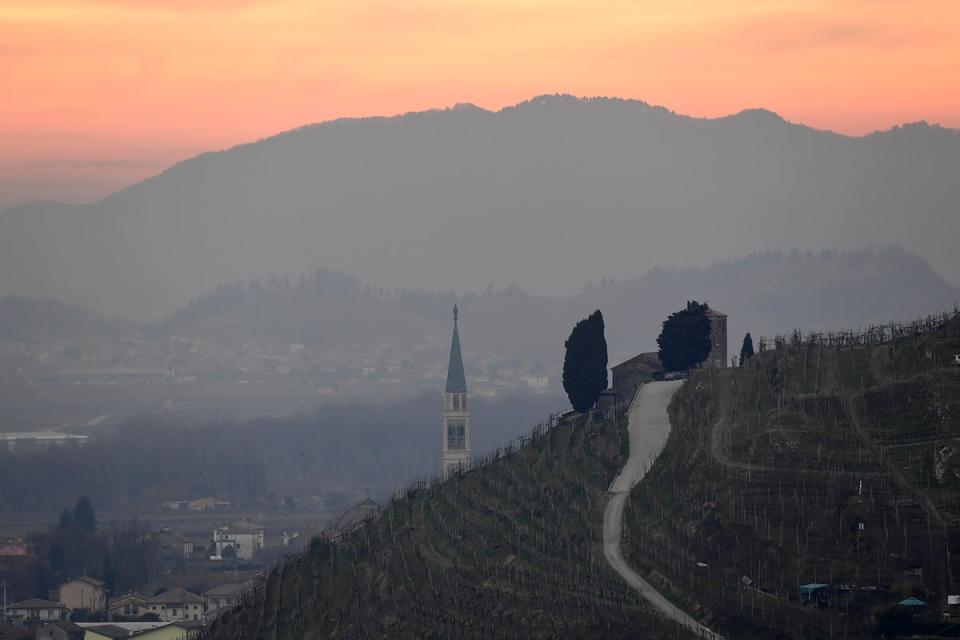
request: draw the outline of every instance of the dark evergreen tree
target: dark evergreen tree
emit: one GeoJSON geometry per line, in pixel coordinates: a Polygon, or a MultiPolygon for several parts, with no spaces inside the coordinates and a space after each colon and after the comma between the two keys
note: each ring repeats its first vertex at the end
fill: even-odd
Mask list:
{"type": "Polygon", "coordinates": [[[604,320],[601,312],[597,310],[588,317],[578,322],[565,343],[566,349],[563,368],[563,385],[571,404],[576,411],[581,412],[589,410],[595,404],[601,393],[607,386],[607,365],[608,359],[607,346],[604,334],[604,320]]]}
{"type": "Polygon", "coordinates": [[[697,366],[706,360],[710,353],[712,346],[710,334],[711,324],[707,314],[708,306],[694,301],[688,301],[686,308],[672,314],[663,322],[662,331],[657,340],[659,348],[658,354],[665,371],[685,371],[697,366]]]}
{"type": "Polygon", "coordinates": [[[104,554],[102,576],[107,590],[114,593],[116,581],[116,573],[114,569],[112,560],[109,554],[104,554]]]}
{"type": "Polygon", "coordinates": [[[50,548],[48,554],[48,564],[50,569],[55,572],[59,572],[63,570],[65,565],[65,555],[62,546],[58,543],[54,543],[50,548]]]}
{"type": "Polygon", "coordinates": [[[60,528],[65,528],[69,526],[72,522],[72,514],[68,508],[64,508],[59,517],[59,524],[60,528]]]}
{"type": "Polygon", "coordinates": [[[743,367],[748,360],[754,356],[754,348],[751,334],[747,332],[743,340],[740,356],[740,366],[743,367]]]}
{"type": "Polygon", "coordinates": [[[90,499],[86,496],[82,496],[77,502],[73,509],[72,518],[73,523],[83,529],[91,532],[95,530],[97,524],[94,510],[90,499]]]}

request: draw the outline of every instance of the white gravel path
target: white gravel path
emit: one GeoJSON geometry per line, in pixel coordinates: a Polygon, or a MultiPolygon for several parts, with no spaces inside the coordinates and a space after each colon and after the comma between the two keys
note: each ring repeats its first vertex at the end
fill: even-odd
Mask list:
{"type": "Polygon", "coordinates": [[[610,497],[604,512],[603,525],[603,541],[604,555],[612,567],[653,606],[670,618],[704,638],[719,639],[723,638],[707,628],[668,600],[629,566],[623,557],[621,549],[623,510],[631,488],[641,480],[646,470],[664,447],[670,430],[670,424],[667,408],[672,397],[684,381],[649,382],[640,388],[631,406],[628,416],[628,427],[630,443],[630,454],[627,462],[609,488],[610,497]]]}

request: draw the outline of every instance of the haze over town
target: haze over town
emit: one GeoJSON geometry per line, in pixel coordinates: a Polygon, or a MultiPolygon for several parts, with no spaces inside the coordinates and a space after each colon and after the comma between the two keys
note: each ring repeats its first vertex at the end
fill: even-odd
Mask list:
{"type": "Polygon", "coordinates": [[[960,92],[960,10],[953,2],[618,2],[360,2],[342,7],[298,0],[237,2],[11,1],[0,6],[0,583],[0,638],[77,638],[538,637],[781,637],[945,635],[960,619],[960,511],[960,92]]]}

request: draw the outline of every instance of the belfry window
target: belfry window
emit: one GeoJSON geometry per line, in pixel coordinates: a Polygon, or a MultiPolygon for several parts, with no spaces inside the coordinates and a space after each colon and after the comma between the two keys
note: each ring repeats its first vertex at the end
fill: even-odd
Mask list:
{"type": "Polygon", "coordinates": [[[465,427],[464,423],[458,422],[450,422],[447,427],[447,450],[461,450],[465,449],[465,427]]]}

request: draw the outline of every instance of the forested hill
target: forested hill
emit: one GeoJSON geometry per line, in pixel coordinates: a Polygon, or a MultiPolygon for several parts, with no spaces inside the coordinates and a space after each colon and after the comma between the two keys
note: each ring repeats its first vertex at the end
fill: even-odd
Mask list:
{"type": "Polygon", "coordinates": [[[919,258],[895,247],[838,253],[764,253],[699,269],[654,270],[638,280],[603,281],[570,298],[528,295],[516,287],[466,296],[408,291],[385,291],[366,286],[357,278],[330,271],[316,271],[301,277],[263,279],[244,284],[223,286],[184,307],[153,329],[160,336],[178,335],[231,344],[262,340],[323,345],[386,344],[411,347],[429,339],[446,348],[452,304],[461,305],[466,349],[479,354],[495,353],[522,345],[524,357],[541,362],[547,371],[559,370],[563,342],[575,322],[599,307],[605,315],[612,364],[653,347],[662,319],[690,299],[705,300],[730,315],[730,342],[735,344],[747,330],[757,335],[791,331],[794,327],[819,328],[854,327],[893,319],[910,320],[917,313],[952,307],[960,292],[919,258]]]}
{"type": "Polygon", "coordinates": [[[700,265],[766,248],[813,247],[840,249],[895,242],[924,255],[941,272],[960,270],[954,239],[960,234],[959,136],[956,131],[919,123],[863,137],[846,137],[790,123],[767,111],[753,110],[717,119],[693,119],[636,101],[543,96],[496,112],[464,107],[383,118],[341,120],[297,129],[254,143],[189,159],[154,177],[89,205],[28,204],[0,212],[0,295],[23,291],[91,306],[102,312],[155,320],[220,284],[275,273],[297,273],[321,264],[391,287],[468,291],[515,282],[532,292],[563,296],[605,276],[629,277],[662,265],[700,265]]]}

